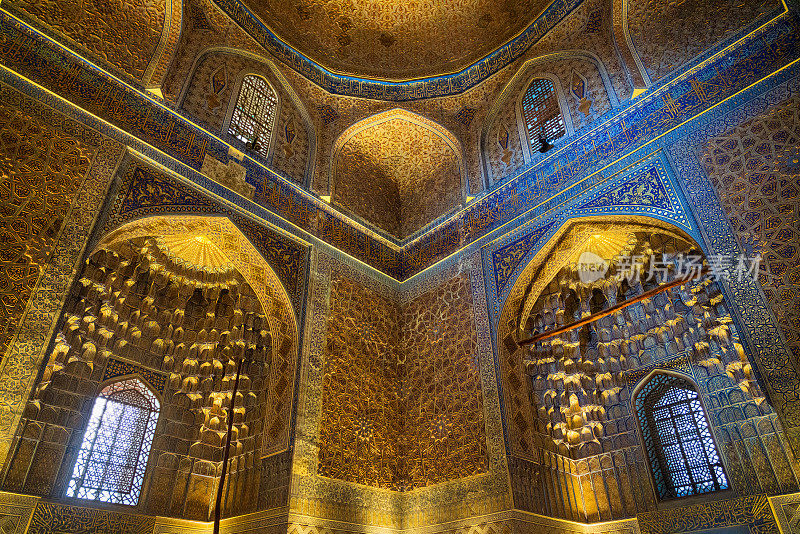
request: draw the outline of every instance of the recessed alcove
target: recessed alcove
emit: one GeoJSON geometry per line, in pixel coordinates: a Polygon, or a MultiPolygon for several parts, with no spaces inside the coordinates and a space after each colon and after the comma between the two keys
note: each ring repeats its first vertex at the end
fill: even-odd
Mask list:
{"type": "Polygon", "coordinates": [[[458,206],[462,199],[462,159],[460,145],[452,134],[437,124],[413,113],[398,109],[362,120],[346,130],[336,142],[331,165],[331,194],[333,203],[397,239],[405,239],[458,206]]]}

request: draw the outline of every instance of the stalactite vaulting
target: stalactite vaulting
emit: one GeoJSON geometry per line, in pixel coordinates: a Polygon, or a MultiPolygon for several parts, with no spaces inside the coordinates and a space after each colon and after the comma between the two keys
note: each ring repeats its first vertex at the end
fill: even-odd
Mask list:
{"type": "Polygon", "coordinates": [[[202,234],[141,237],[118,241],[93,253],[71,295],[46,368],[25,413],[23,435],[3,485],[6,489],[52,495],[63,491],[61,480],[67,473],[57,473],[58,464],[50,455],[69,455],[85,420],[82,408],[99,384],[107,382],[113,374],[138,374],[163,396],[162,414],[153,447],[156,465],[149,482],[148,509],[203,521],[212,517],[215,489],[219,479],[232,392],[238,360],[246,360],[234,405],[230,467],[224,504],[226,514],[247,512],[255,501],[249,494],[258,492],[261,445],[265,430],[267,388],[273,373],[273,335],[269,318],[251,287],[219,248],[202,234]]]}

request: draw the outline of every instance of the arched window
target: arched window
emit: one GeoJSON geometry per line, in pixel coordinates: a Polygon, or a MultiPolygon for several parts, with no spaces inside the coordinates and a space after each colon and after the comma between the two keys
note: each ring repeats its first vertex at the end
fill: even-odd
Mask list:
{"type": "Polygon", "coordinates": [[[522,112],[531,145],[535,148],[539,148],[539,140],[544,138],[551,142],[561,138],[566,134],[564,119],[560,108],[555,86],[551,80],[544,78],[537,78],[532,80],[525,93],[522,100],[522,112]]]}
{"type": "Polygon", "coordinates": [[[149,388],[138,379],[128,379],[110,384],[103,389],[95,401],[67,490],[66,496],[112,503],[131,505],[137,504],[144,479],[144,474],[160,408],[158,400],[149,388]]]}
{"type": "Polygon", "coordinates": [[[672,375],[654,374],[635,396],[634,404],[642,432],[644,442],[659,498],[668,499],[712,492],[727,489],[729,484],[696,389],[689,381],[672,375]]]}
{"type": "Polygon", "coordinates": [[[228,128],[228,134],[232,135],[244,143],[253,151],[264,157],[268,157],[273,126],[277,110],[278,101],[277,96],[266,80],[258,75],[248,75],[244,77],[228,128]]]}

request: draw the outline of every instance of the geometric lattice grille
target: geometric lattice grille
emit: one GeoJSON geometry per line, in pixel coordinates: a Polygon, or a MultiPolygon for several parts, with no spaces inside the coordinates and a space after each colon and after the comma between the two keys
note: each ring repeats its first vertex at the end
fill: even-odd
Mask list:
{"type": "Polygon", "coordinates": [[[131,505],[137,504],[143,482],[146,465],[159,413],[160,405],[153,393],[139,379],[129,379],[111,384],[103,389],[95,401],[91,415],[66,493],[67,496],[112,503],[131,505]]]}
{"type": "Polygon", "coordinates": [[[697,392],[691,383],[678,377],[664,374],[655,374],[645,385],[636,398],[635,405],[659,498],[665,499],[682,497],[727,489],[729,485],[697,392]]]}
{"type": "Polygon", "coordinates": [[[532,146],[537,147],[539,139],[544,138],[552,142],[564,136],[566,132],[554,85],[549,79],[537,78],[531,82],[522,100],[522,110],[528,133],[532,146]]]}
{"type": "Polygon", "coordinates": [[[251,143],[256,146],[252,150],[264,157],[268,156],[273,124],[277,110],[277,96],[265,79],[254,75],[249,75],[244,77],[227,133],[234,136],[244,143],[251,143]]]}

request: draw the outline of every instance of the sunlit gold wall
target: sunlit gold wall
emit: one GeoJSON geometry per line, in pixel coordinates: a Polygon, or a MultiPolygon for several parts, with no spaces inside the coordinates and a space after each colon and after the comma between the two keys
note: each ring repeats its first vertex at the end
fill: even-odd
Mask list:
{"type": "Polygon", "coordinates": [[[405,462],[412,487],[420,487],[487,472],[487,457],[483,410],[483,394],[481,384],[474,308],[469,274],[462,272],[402,305],[402,334],[398,351],[405,356],[405,375],[401,384],[405,397],[405,462]]]}
{"type": "Polygon", "coordinates": [[[400,460],[404,419],[403,398],[400,388],[402,368],[397,343],[399,332],[399,309],[395,302],[351,280],[341,277],[332,282],[324,367],[322,416],[320,428],[319,474],[356,483],[398,490],[407,482],[400,460]]]}
{"type": "Polygon", "coordinates": [[[0,103],[0,173],[3,182],[0,188],[0,213],[3,217],[2,250],[0,273],[0,354],[4,354],[19,327],[19,321],[33,289],[49,260],[57,237],[63,226],[100,142],[100,135],[41,108],[27,109],[17,107],[12,99],[3,99],[0,103]]]}
{"type": "Polygon", "coordinates": [[[0,206],[3,222],[0,268],[0,348],[3,360],[0,365],[0,452],[5,456],[41,362],[42,355],[65,293],[74,276],[74,268],[87,239],[122,147],[105,139],[97,132],[26,97],[4,85],[0,85],[0,206]]]}
{"type": "Polygon", "coordinates": [[[361,484],[402,491],[485,472],[487,462],[481,389],[469,275],[461,274],[406,303],[399,303],[340,275],[331,284],[331,299],[325,355],[319,474],[361,484]]]}
{"type": "Polygon", "coordinates": [[[142,2],[128,2],[124,0],[91,0],[87,1],[37,0],[16,0],[4,3],[4,7],[15,11],[73,42],[93,56],[136,79],[141,79],[158,46],[165,23],[166,3],[173,0],[150,0],[142,2]]]}

